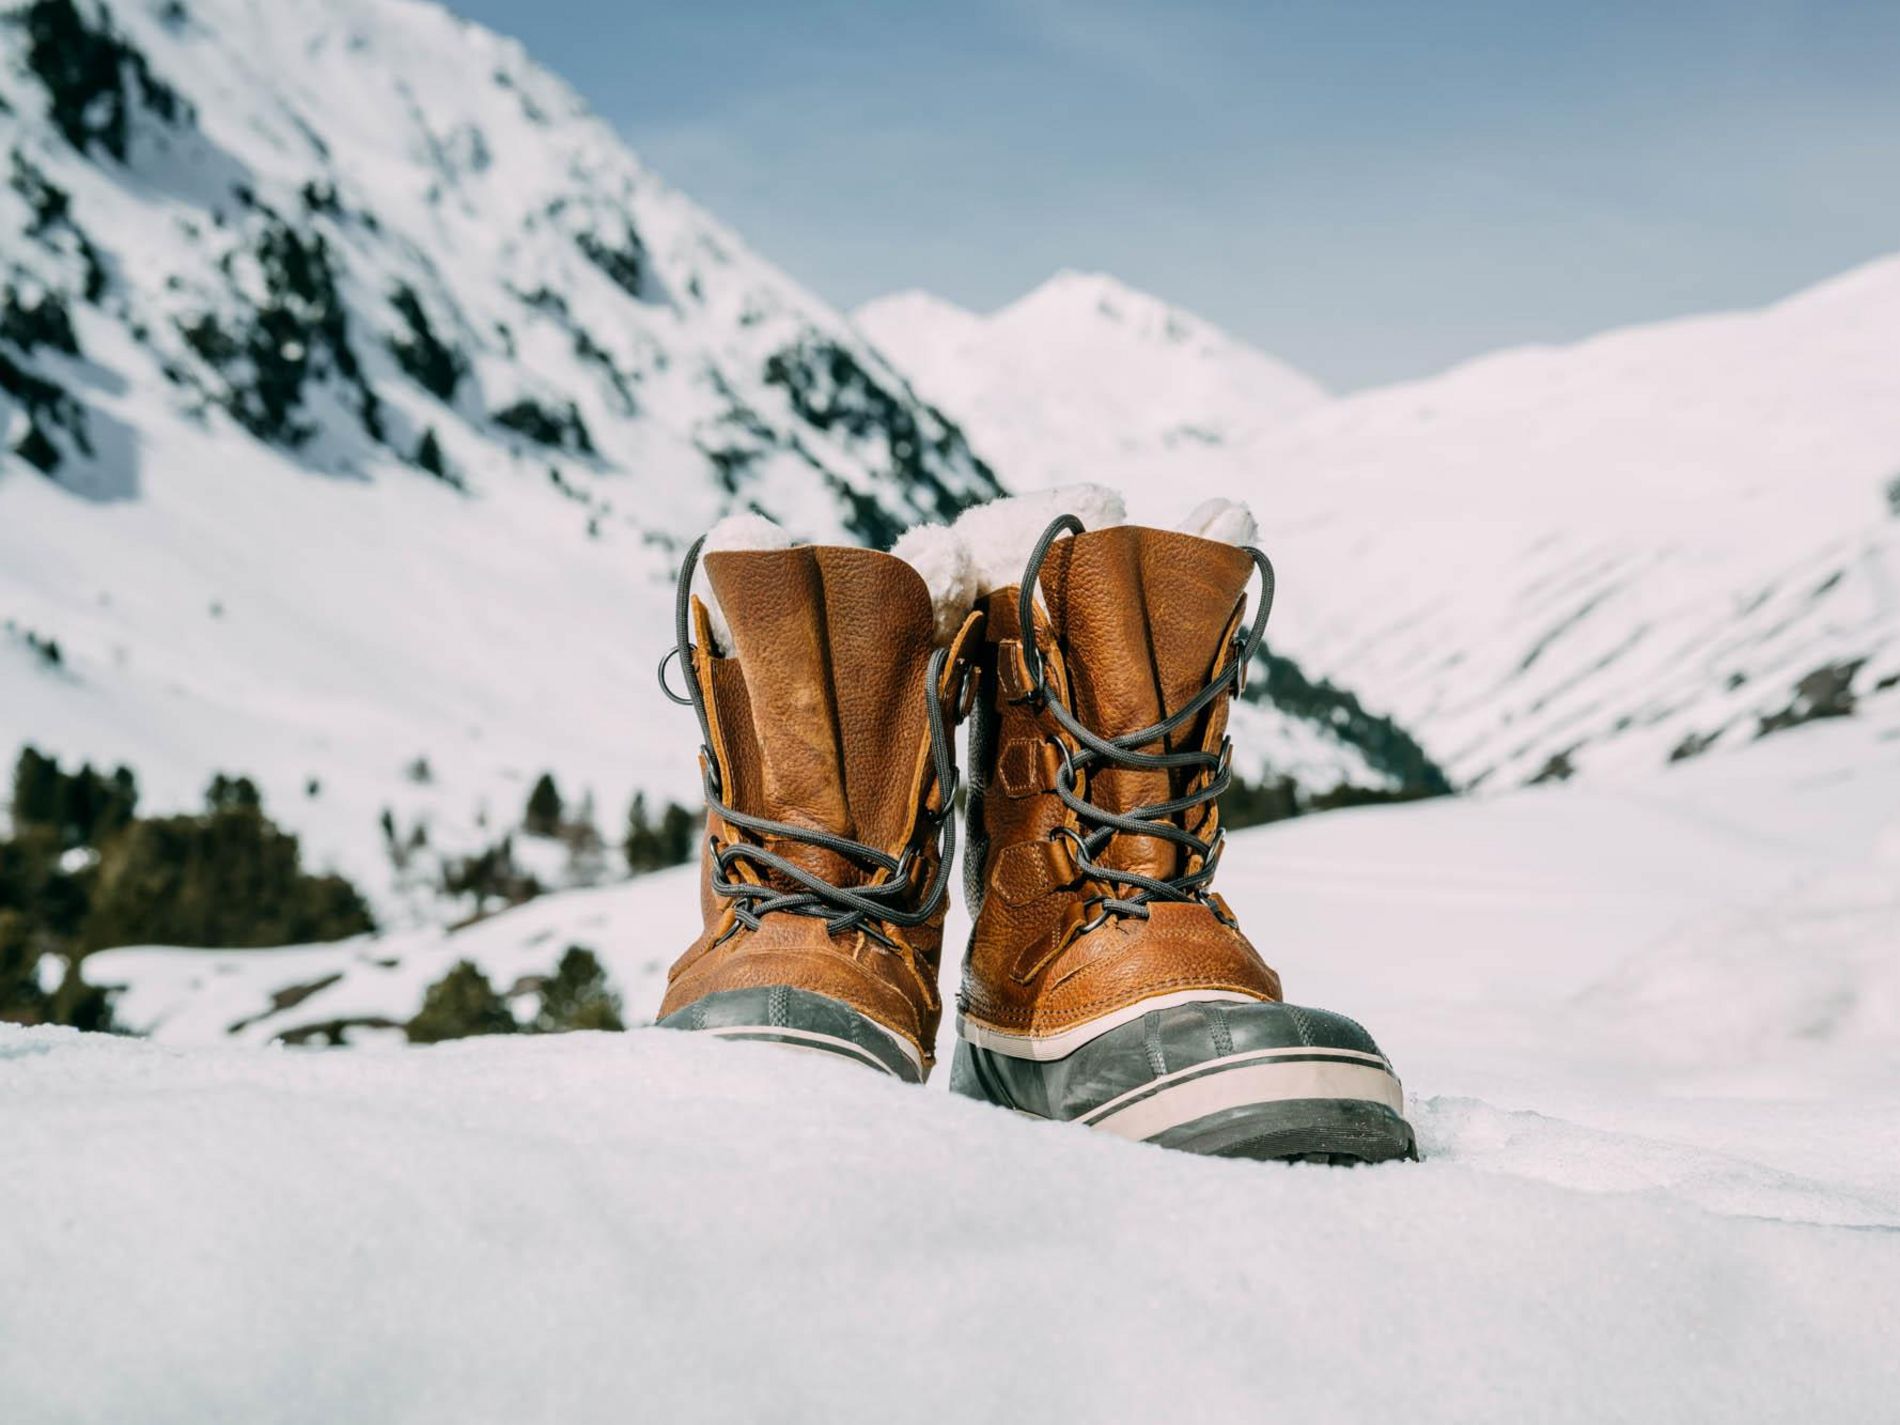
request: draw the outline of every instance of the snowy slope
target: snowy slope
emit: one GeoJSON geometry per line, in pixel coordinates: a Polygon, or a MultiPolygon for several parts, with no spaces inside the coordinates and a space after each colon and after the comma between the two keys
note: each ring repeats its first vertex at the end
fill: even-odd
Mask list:
{"type": "Polygon", "coordinates": [[[513,823],[532,778],[551,767],[572,796],[591,789],[611,835],[634,784],[684,797],[696,788],[681,742],[634,735],[665,716],[651,670],[669,636],[670,580],[682,545],[728,508],[759,506],[809,537],[872,540],[996,492],[991,473],[846,324],[643,168],[562,84],[530,64],[516,45],[412,0],[82,5],[43,0],[0,22],[0,233],[4,238],[0,403],[0,758],[28,739],[65,757],[129,761],[157,806],[193,805],[213,768],[257,776],[270,808],[387,903],[379,811],[465,848],[513,823]],[[92,96],[73,113],[74,69],[90,76],[92,96]],[[425,786],[404,774],[421,757],[432,773],[425,786]],[[53,668],[28,640],[60,649],[53,668]]]}
{"type": "MultiPolygon", "coordinates": [[[[1206,1162],[1044,1126],[800,1056],[655,1031],[395,1052],[267,1053],[233,1044],[216,1017],[257,1008],[249,956],[112,951],[87,963],[134,981],[126,1010],[156,1016],[157,1044],[0,1028],[0,1109],[8,1125],[0,1217],[0,1356],[16,1420],[319,1420],[377,1412],[399,1420],[663,1418],[1175,1418],[1189,1401],[1203,1415],[1472,1421],[1885,1419],[1900,1381],[1890,1330],[1900,1293],[1900,823],[1900,745],[1848,720],[1647,776],[1308,818],[1235,836],[1221,882],[1297,998],[1364,1017],[1403,1072],[1426,1163],[1355,1172],[1206,1162]],[[218,990],[180,997],[184,957],[218,990]]],[[[435,963],[471,953],[503,980],[577,940],[598,947],[640,1013],[694,914],[685,876],[543,901],[436,943],[435,963]]],[[[413,1003],[414,980],[378,980],[360,947],[279,953],[359,965],[275,1025],[350,1005],[413,1003]]]]}
{"type": "MultiPolygon", "coordinates": [[[[1037,359],[1018,347],[1001,361],[967,338],[968,319],[911,299],[860,313],[860,322],[894,350],[933,352],[948,371],[917,367],[977,441],[1007,454],[1013,478],[1030,484],[1068,479],[1079,460],[1149,505],[1213,492],[1247,497],[1261,513],[1282,581],[1275,644],[1314,672],[1344,677],[1375,707],[1398,716],[1461,781],[1518,782],[1543,773],[1662,764],[1673,752],[1744,742],[1799,699],[1802,679],[1838,664],[1861,711],[1891,726],[1900,716],[1900,346],[1900,257],[1855,271],[1759,312],[1705,317],[1610,333],[1571,347],[1502,352],[1426,380],[1319,403],[1221,442],[1158,443],[1123,370],[1097,388],[1087,363],[1064,360],[1037,386],[1037,359]]],[[[1115,322],[1072,312],[1067,321],[1016,338],[1059,354],[1117,342],[1115,322]]],[[[1155,354],[1153,386],[1171,389],[1173,365],[1155,354]]]]}

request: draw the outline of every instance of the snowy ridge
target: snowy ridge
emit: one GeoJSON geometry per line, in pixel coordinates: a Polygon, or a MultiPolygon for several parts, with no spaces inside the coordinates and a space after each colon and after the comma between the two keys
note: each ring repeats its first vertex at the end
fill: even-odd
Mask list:
{"type": "MultiPolygon", "coordinates": [[[[1162,445],[1118,384],[1094,388],[1088,364],[1059,359],[1042,385],[1036,355],[1013,349],[1005,361],[963,339],[967,323],[907,299],[887,325],[875,304],[859,321],[892,351],[934,352],[947,372],[918,366],[919,380],[1026,484],[1070,479],[1077,459],[1140,503],[1228,494],[1253,504],[1282,579],[1273,643],[1315,674],[1336,676],[1411,729],[1460,782],[1508,782],[1623,766],[1660,767],[1670,758],[1741,745],[1812,698],[1801,687],[1843,683],[1835,703],[1900,728],[1900,294],[1900,258],[1888,258],[1756,312],[1709,316],[1610,333],[1567,348],[1509,351],[1470,362],[1438,377],[1313,404],[1222,443],[1162,445]]],[[[1106,320],[1048,339],[1051,354],[1117,340],[1106,320]]],[[[1152,385],[1169,390],[1173,370],[1156,357],[1152,385]]]]}

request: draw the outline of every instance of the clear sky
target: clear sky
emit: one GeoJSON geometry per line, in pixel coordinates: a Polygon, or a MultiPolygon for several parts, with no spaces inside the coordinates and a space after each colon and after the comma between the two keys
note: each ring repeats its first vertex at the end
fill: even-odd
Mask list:
{"type": "Polygon", "coordinates": [[[650,163],[807,285],[844,308],[898,287],[923,287],[981,311],[1003,304],[1063,266],[1104,270],[1198,312],[1341,389],[1431,372],[1499,345],[1576,338],[1610,326],[1719,307],[1756,305],[1900,246],[1900,0],[1724,0],[1720,3],[1466,3],[1462,0],[1345,0],[1305,4],[1164,0],[969,0],[957,5],[715,0],[630,4],[582,0],[450,0],[454,9],[511,34],[580,89],[650,163]]]}

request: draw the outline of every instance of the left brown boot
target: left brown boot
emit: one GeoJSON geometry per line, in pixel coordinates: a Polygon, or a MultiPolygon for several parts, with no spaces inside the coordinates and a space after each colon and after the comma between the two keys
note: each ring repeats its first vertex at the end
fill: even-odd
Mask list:
{"type": "Polygon", "coordinates": [[[662,1025],[825,1052],[919,1083],[929,1073],[941,1010],[937,984],[957,779],[953,740],[974,614],[937,644],[932,594],[913,566],[891,555],[857,548],[807,546],[707,553],[705,571],[729,629],[729,647],[716,646],[709,608],[689,592],[700,545],[694,545],[681,576],[676,649],[689,686],[684,697],[698,715],[708,817],[699,894],[706,928],[671,969],[659,1021],[662,1025]]]}
{"type": "Polygon", "coordinates": [[[1121,525],[1089,531],[1066,515],[1043,532],[1019,584],[988,595],[971,735],[967,878],[974,924],[963,982],[952,1090],[1045,1118],[1073,1121],[1157,1144],[1217,1155],[1355,1162],[1416,1155],[1399,1082],[1371,1037],[1344,1016],[1282,1004],[1279,976],[1261,960],[1212,884],[1223,844],[1217,800],[1230,781],[1227,708],[1262,637],[1273,591],[1271,567],[1258,551],[1178,532],[1121,525]],[[1247,623],[1244,590],[1257,568],[1263,580],[1261,605],[1247,623]]]}

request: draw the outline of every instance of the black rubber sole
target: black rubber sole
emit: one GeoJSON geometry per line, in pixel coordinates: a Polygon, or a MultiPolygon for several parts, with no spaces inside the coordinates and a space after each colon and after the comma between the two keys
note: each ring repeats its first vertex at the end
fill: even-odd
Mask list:
{"type": "Polygon", "coordinates": [[[1296,1100],[1238,1107],[1185,1124],[1148,1140],[1159,1146],[1211,1156],[1250,1160],[1318,1163],[1340,1166],[1370,1165],[1391,1161],[1418,1161],[1415,1132],[1402,1117],[1381,1105],[1348,1100],[1296,1100]]]}

